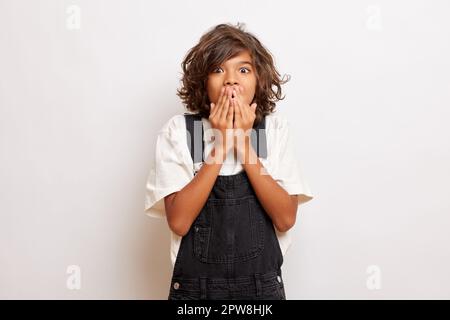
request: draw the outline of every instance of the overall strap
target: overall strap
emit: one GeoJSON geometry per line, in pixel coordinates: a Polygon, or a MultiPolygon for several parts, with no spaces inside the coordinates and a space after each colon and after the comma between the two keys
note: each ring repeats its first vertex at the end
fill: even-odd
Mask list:
{"type": "Polygon", "coordinates": [[[204,158],[203,153],[204,148],[203,131],[203,127],[201,115],[197,114],[192,114],[184,113],[186,125],[187,143],[190,153],[194,163],[203,162],[204,158]]]}
{"type": "MultiPolygon", "coordinates": [[[[203,136],[204,132],[203,127],[202,118],[200,114],[193,114],[185,113],[184,115],[186,124],[187,136],[187,144],[192,158],[194,163],[200,162],[204,162],[204,157],[203,153],[204,147],[204,143],[203,136]]],[[[266,118],[264,115],[261,121],[254,129],[251,134],[251,141],[253,149],[257,152],[257,156],[261,158],[267,158],[267,152],[266,123],[266,118]]]]}
{"type": "Polygon", "coordinates": [[[253,149],[257,151],[257,156],[261,158],[267,158],[267,149],[266,126],[266,116],[263,116],[263,117],[260,123],[256,126],[252,132],[251,137],[251,141],[253,149]]]}

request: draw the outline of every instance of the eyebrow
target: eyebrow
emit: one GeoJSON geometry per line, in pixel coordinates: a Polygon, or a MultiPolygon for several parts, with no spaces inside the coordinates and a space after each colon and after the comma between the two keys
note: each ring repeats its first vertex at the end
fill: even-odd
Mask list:
{"type": "Polygon", "coordinates": [[[247,61],[240,61],[237,63],[235,64],[246,64],[253,65],[251,62],[247,61]]]}
{"type": "MultiPolygon", "coordinates": [[[[252,66],[253,66],[252,62],[248,61],[240,61],[236,63],[235,64],[235,65],[248,64],[252,66]]],[[[223,65],[223,64],[224,63],[220,64],[223,65]]]]}

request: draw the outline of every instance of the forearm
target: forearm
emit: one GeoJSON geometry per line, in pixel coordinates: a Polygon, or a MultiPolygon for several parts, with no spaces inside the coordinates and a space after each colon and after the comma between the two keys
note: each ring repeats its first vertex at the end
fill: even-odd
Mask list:
{"type": "Polygon", "coordinates": [[[180,235],[185,235],[205,204],[212,189],[223,163],[225,155],[225,151],[221,154],[217,154],[219,148],[215,146],[202,166],[191,181],[174,196],[167,211],[169,223],[173,229],[180,235]]]}
{"type": "Polygon", "coordinates": [[[263,207],[270,217],[276,228],[280,231],[284,232],[291,228],[295,223],[297,211],[297,200],[296,196],[292,196],[284,189],[266,172],[264,167],[258,158],[256,153],[252,147],[250,142],[247,139],[242,149],[238,153],[242,160],[242,164],[258,199],[263,207]]]}

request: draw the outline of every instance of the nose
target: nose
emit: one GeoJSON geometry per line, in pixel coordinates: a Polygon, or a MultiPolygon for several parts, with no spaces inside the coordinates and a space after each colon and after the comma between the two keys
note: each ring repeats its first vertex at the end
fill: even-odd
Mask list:
{"type": "Polygon", "coordinates": [[[235,78],[233,74],[231,73],[229,73],[225,79],[224,85],[227,86],[229,86],[234,87],[238,85],[238,83],[235,78]]]}
{"type": "Polygon", "coordinates": [[[226,89],[227,88],[233,88],[231,89],[237,90],[237,89],[239,86],[238,82],[234,81],[226,81],[224,85],[226,89]]]}
{"type": "Polygon", "coordinates": [[[226,86],[235,86],[239,83],[237,81],[227,80],[225,83],[226,86]]]}

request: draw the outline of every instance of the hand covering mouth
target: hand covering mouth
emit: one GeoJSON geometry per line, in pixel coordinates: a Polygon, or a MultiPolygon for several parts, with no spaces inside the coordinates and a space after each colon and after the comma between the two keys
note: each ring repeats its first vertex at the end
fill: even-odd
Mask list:
{"type": "MultiPolygon", "coordinates": [[[[238,88],[236,87],[232,87],[234,91],[236,91],[237,93],[238,88]]],[[[235,96],[232,92],[232,98],[236,97],[235,96]]]]}

